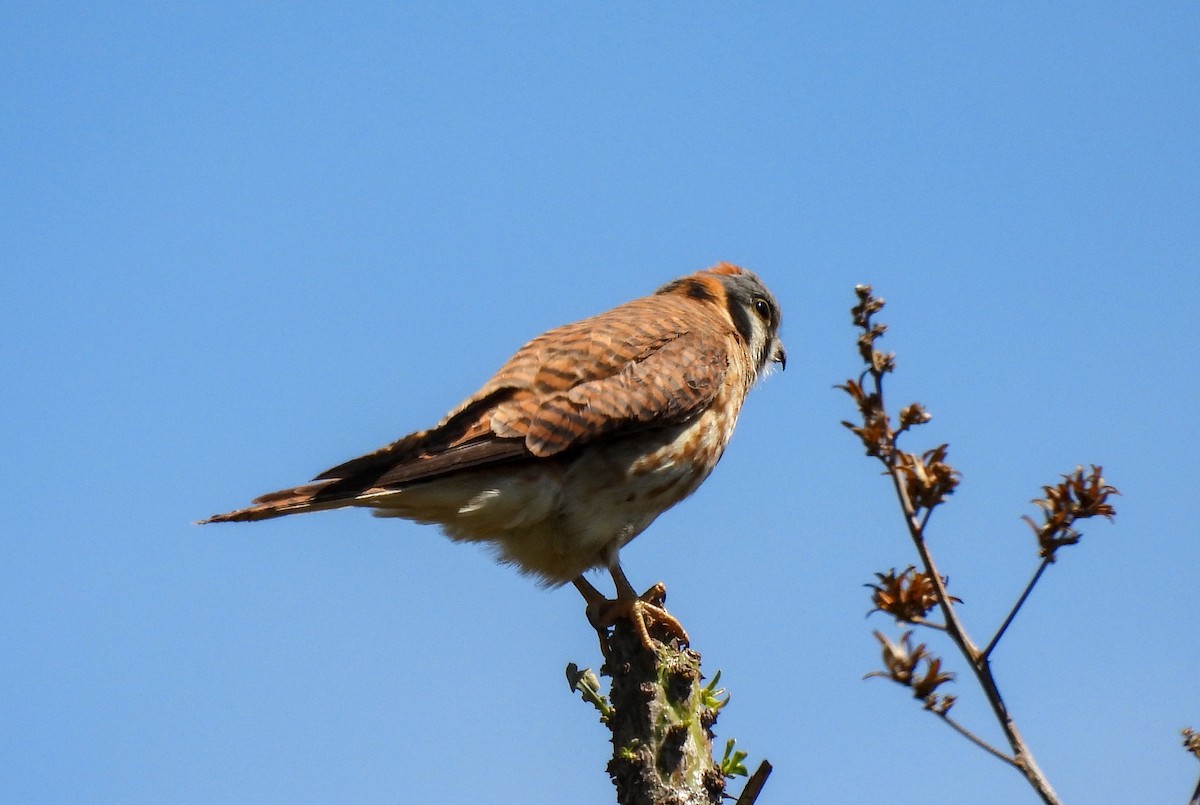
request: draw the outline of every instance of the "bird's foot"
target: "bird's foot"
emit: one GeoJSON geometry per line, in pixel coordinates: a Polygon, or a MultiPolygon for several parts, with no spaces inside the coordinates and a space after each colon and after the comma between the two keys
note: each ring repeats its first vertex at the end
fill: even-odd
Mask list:
{"type": "Polygon", "coordinates": [[[666,588],[660,581],[640,596],[635,597],[619,596],[615,599],[588,597],[587,614],[589,621],[603,637],[609,628],[622,619],[630,621],[638,635],[643,646],[650,651],[655,651],[654,639],[650,634],[652,626],[656,633],[665,635],[666,639],[676,638],[681,646],[689,645],[689,638],[680,621],[665,609],[666,588]]]}

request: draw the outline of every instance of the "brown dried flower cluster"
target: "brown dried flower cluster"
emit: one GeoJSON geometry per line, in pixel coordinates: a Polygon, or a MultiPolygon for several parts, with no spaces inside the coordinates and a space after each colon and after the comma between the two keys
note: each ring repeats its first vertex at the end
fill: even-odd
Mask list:
{"type": "Polygon", "coordinates": [[[881,459],[904,486],[908,496],[916,511],[931,510],[953,492],[959,481],[959,473],[945,462],[947,445],[942,445],[919,455],[897,450],[896,437],[915,426],[927,423],[933,418],[920,402],[911,403],[900,410],[898,428],[893,428],[891,418],[883,404],[882,385],[883,376],[895,370],[895,355],[876,350],[875,343],[886,331],[886,325],[872,322],[871,317],[884,307],[884,301],[873,296],[870,285],[858,285],[855,290],[859,302],[851,311],[854,324],[862,331],[857,340],[858,351],[866,367],[857,380],[851,379],[838,386],[853,399],[861,418],[861,424],[843,421],[843,425],[858,437],[866,449],[867,455],[881,459]],[[874,390],[868,390],[866,380],[868,376],[873,380],[874,390]]]}
{"type": "MultiPolygon", "coordinates": [[[[881,352],[875,349],[875,343],[886,331],[886,325],[872,323],[871,316],[884,307],[884,300],[873,297],[870,285],[858,285],[855,289],[859,302],[851,311],[855,326],[862,330],[857,340],[857,348],[866,368],[858,380],[849,380],[837,387],[850,395],[859,411],[863,424],[859,426],[843,420],[842,424],[856,434],[864,444],[868,455],[890,460],[896,433],[884,408],[881,395],[877,392],[867,392],[863,381],[869,373],[876,379],[876,387],[881,376],[895,369],[894,354],[881,352]]],[[[902,424],[902,431],[916,421],[902,424]]]]}
{"type": "Polygon", "coordinates": [[[948,445],[944,444],[927,451],[920,456],[902,451],[896,452],[895,469],[904,481],[908,496],[916,512],[932,509],[944,501],[945,497],[953,493],[959,482],[960,473],[945,462],[948,445]]]}
{"type": "Polygon", "coordinates": [[[847,380],[845,384],[835,387],[847,392],[854,401],[860,413],[863,424],[859,426],[847,421],[842,421],[842,425],[857,435],[866,449],[866,455],[886,459],[892,455],[892,443],[895,435],[878,394],[867,392],[859,381],[847,380]]]}
{"type": "MultiPolygon", "coordinates": [[[[876,573],[879,584],[864,585],[874,590],[872,597],[873,608],[870,613],[880,611],[892,615],[898,622],[919,623],[924,622],[924,618],[938,603],[936,586],[927,574],[918,571],[911,565],[898,575],[894,568],[885,573],[876,573]]],[[[961,604],[961,599],[950,596],[951,601],[961,604]]],[[[943,577],[943,585],[948,581],[943,577]]]]}
{"type": "Polygon", "coordinates": [[[1099,516],[1112,520],[1115,515],[1115,508],[1107,502],[1109,495],[1120,495],[1117,489],[1105,483],[1100,466],[1092,465],[1090,473],[1085,474],[1082,467],[1077,467],[1074,472],[1063,476],[1064,481],[1054,486],[1043,486],[1045,498],[1035,498],[1032,502],[1042,510],[1044,521],[1039,524],[1027,516],[1022,516],[1036,535],[1040,548],[1040,556],[1054,562],[1056,552],[1060,547],[1077,543],[1082,535],[1072,526],[1078,520],[1099,516]]]}
{"type": "Polygon", "coordinates": [[[865,363],[873,367],[874,371],[882,373],[892,371],[894,355],[879,353],[874,350],[874,342],[886,332],[886,325],[872,323],[871,317],[885,306],[885,301],[872,295],[871,285],[856,285],[855,290],[859,303],[851,309],[854,325],[864,331],[857,341],[860,355],[865,363]]]}
{"type": "Polygon", "coordinates": [[[901,426],[898,432],[902,432],[913,426],[927,423],[933,418],[924,408],[920,403],[915,402],[902,408],[900,412],[900,420],[901,426]]]}
{"type": "Polygon", "coordinates": [[[911,641],[912,631],[905,631],[897,643],[892,643],[882,632],[874,631],[874,635],[880,643],[885,670],[868,673],[864,678],[878,677],[887,678],[912,690],[914,698],[924,701],[925,708],[944,716],[954,704],[955,697],[951,695],[940,695],[936,693],[937,687],[954,679],[954,674],[941,671],[942,659],[929,652],[923,643],[913,647],[911,641]],[[917,667],[923,660],[925,664],[924,673],[919,674],[917,667]]]}
{"type": "Polygon", "coordinates": [[[1181,731],[1183,736],[1183,745],[1186,751],[1190,752],[1200,761],[1200,734],[1189,728],[1185,728],[1181,731]]]}

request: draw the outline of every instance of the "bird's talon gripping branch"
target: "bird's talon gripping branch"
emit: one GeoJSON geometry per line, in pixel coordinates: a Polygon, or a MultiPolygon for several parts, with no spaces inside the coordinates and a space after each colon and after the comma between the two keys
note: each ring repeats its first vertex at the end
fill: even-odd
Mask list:
{"type": "Polygon", "coordinates": [[[665,585],[661,582],[657,582],[645,592],[637,597],[647,604],[660,608],[664,607],[666,599],[666,590],[665,585]]]}
{"type": "MultiPolygon", "coordinates": [[[[690,640],[686,631],[679,620],[666,611],[664,607],[642,597],[638,599],[634,606],[631,616],[645,646],[652,649],[649,632],[646,623],[646,616],[651,615],[650,621],[660,625],[670,635],[677,639],[680,648],[690,646],[690,640]]],[[[660,583],[645,595],[658,590],[665,594],[665,590],[660,583]]],[[[660,595],[657,600],[662,600],[660,595]]]]}
{"type": "Polygon", "coordinates": [[[678,619],[665,610],[666,589],[662,583],[657,583],[640,596],[632,595],[623,589],[626,585],[618,584],[618,595],[616,599],[607,599],[593,586],[581,577],[574,582],[587,602],[586,613],[589,621],[599,634],[603,649],[610,628],[619,620],[629,620],[637,633],[643,646],[650,651],[655,651],[655,641],[650,632],[650,625],[660,626],[668,638],[675,638],[681,647],[689,645],[690,641],[686,631],[678,619]]]}

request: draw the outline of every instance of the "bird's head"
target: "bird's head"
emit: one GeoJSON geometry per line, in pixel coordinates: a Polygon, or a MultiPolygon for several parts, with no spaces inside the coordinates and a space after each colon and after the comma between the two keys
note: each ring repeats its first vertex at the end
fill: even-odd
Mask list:
{"type": "Polygon", "coordinates": [[[756,376],[760,376],[778,364],[781,370],[786,368],[786,351],[779,334],[781,323],[781,310],[775,297],[753,272],[728,263],[720,263],[715,266],[671,282],[659,289],[658,293],[680,293],[700,301],[723,306],[751,356],[756,376]]]}

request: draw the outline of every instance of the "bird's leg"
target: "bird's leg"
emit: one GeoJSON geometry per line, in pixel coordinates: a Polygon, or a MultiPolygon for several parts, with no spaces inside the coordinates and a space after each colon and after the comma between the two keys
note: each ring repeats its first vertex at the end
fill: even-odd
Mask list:
{"type": "Polygon", "coordinates": [[[608,627],[612,623],[605,623],[601,613],[613,602],[608,599],[593,585],[581,575],[574,579],[573,583],[585,599],[586,605],[585,613],[590,623],[596,631],[600,641],[601,653],[607,658],[609,651],[607,642],[608,634],[608,627]]]}
{"type": "Polygon", "coordinates": [[[664,585],[657,583],[639,597],[617,562],[609,567],[616,589],[616,598],[611,600],[606,598],[592,585],[581,576],[573,582],[587,602],[587,613],[589,620],[602,637],[602,648],[608,628],[621,618],[630,620],[646,649],[653,652],[654,644],[649,632],[648,623],[660,624],[685,645],[689,643],[689,638],[681,623],[664,609],[666,591],[664,585]]]}

